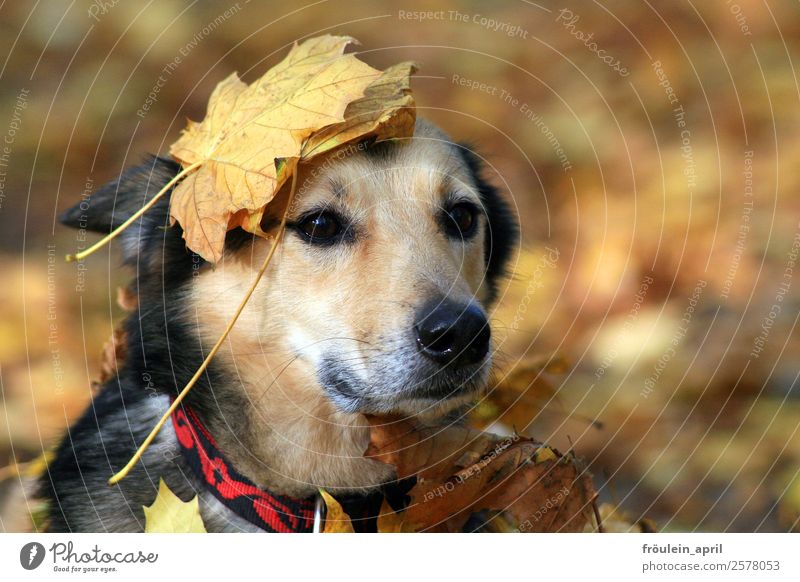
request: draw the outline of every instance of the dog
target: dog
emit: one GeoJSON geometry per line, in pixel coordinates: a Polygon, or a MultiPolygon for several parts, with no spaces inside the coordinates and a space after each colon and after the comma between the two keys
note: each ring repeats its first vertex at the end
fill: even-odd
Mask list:
{"type": "MultiPolygon", "coordinates": [[[[370,435],[364,415],[401,414],[432,422],[457,415],[487,386],[492,362],[492,339],[487,310],[496,297],[518,239],[518,224],[511,206],[485,176],[481,158],[425,120],[417,120],[413,138],[358,142],[300,166],[296,196],[289,205],[287,187],[278,193],[261,225],[271,238],[256,237],[237,229],[229,231],[222,260],[210,265],[186,248],[179,224],[170,226],[168,195],[119,236],[124,264],[136,271],[130,290],[139,299],[137,308],[124,323],[127,356],[62,440],[39,486],[47,503],[46,529],[53,532],[141,532],[145,526],[143,507],[153,502],[161,480],[185,502],[197,495],[205,528],[211,532],[310,531],[314,497],[321,487],[357,505],[394,478],[391,466],[363,457],[370,435]],[[129,475],[115,487],[107,485],[108,478],[124,466],[223,333],[278,233],[281,216],[288,207],[287,224],[273,260],[228,338],[202,377],[129,475]]],[[[91,195],[89,207],[77,205],[60,216],[64,225],[107,233],[132,215],[181,170],[174,161],[154,156],[91,195]]]]}

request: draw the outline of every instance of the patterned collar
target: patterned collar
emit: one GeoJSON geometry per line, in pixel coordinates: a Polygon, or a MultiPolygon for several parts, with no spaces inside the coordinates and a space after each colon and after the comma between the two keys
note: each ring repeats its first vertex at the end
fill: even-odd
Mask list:
{"type": "Polygon", "coordinates": [[[172,416],[172,422],[184,457],[194,472],[220,502],[237,515],[267,532],[298,533],[311,533],[314,527],[315,497],[300,499],[275,494],[260,488],[234,468],[222,454],[215,440],[194,411],[184,406],[176,409],[172,416]]]}

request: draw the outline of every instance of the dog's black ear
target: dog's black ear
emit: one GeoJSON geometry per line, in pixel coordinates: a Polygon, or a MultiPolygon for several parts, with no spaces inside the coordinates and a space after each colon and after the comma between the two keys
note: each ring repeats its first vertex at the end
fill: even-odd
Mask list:
{"type": "MultiPolygon", "coordinates": [[[[152,156],[141,165],[125,170],[118,179],[103,186],[76,205],[62,213],[59,217],[60,222],[67,226],[103,234],[107,234],[130,217],[153,197],[181,169],[178,164],[168,159],[152,156]]],[[[168,225],[169,194],[161,198],[144,216],[121,234],[118,239],[121,243],[124,260],[128,262],[134,259],[152,234],[168,225]]]]}
{"type": "Polygon", "coordinates": [[[496,295],[499,281],[506,273],[506,267],[515,247],[519,240],[519,227],[514,213],[509,204],[501,195],[499,191],[485,176],[483,159],[467,144],[461,143],[459,149],[466,165],[478,189],[487,218],[488,228],[486,233],[485,250],[485,257],[487,269],[486,274],[490,293],[489,300],[494,300],[496,295]]]}

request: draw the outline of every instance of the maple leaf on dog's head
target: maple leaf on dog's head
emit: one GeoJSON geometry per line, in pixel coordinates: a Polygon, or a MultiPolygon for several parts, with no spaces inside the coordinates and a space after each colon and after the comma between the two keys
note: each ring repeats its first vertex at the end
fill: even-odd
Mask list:
{"type": "Polygon", "coordinates": [[[371,137],[377,140],[381,140],[392,137],[408,137],[416,121],[415,104],[410,87],[410,77],[416,70],[416,66],[409,62],[403,62],[386,69],[381,76],[368,86],[363,96],[348,105],[342,122],[326,127],[315,133],[307,140],[302,153],[303,159],[309,159],[356,139],[371,137]]]}
{"type": "Polygon", "coordinates": [[[210,99],[206,118],[200,123],[191,123],[171,149],[171,154],[185,166],[204,161],[197,171],[185,178],[173,191],[170,213],[172,218],[180,223],[188,246],[206,259],[216,261],[220,258],[227,230],[239,225],[250,231],[256,230],[260,211],[273,197],[290,173],[277,171],[275,159],[284,159],[291,167],[295,164],[306,138],[320,128],[343,120],[346,106],[363,94],[367,86],[381,74],[352,55],[342,55],[352,38],[347,37],[322,36],[294,46],[285,59],[248,87],[234,74],[218,85],[210,99]]]}
{"type": "Polygon", "coordinates": [[[286,58],[249,86],[234,74],[219,84],[210,97],[206,118],[200,123],[191,122],[170,152],[185,167],[200,163],[198,169],[177,185],[172,195],[170,214],[183,228],[187,246],[208,260],[215,262],[221,257],[226,231],[239,226],[255,234],[263,234],[259,227],[265,207],[295,170],[307,140],[321,129],[346,122],[348,106],[362,97],[374,81],[371,96],[350,114],[353,121],[338,131],[314,141],[317,151],[302,157],[307,159],[354,139],[377,133],[378,128],[387,127],[381,136],[401,134],[408,135],[413,131],[413,103],[408,92],[400,88],[404,98],[394,103],[383,103],[393,95],[391,82],[403,84],[396,73],[406,71],[406,78],[412,71],[410,64],[403,69],[392,68],[383,73],[358,60],[354,54],[342,54],[352,38],[326,35],[294,45],[286,58]]]}

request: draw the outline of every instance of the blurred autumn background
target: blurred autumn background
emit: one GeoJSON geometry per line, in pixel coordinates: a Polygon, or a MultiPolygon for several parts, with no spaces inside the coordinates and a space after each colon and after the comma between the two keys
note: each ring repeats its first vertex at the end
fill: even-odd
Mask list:
{"type": "Polygon", "coordinates": [[[492,179],[514,200],[521,220],[524,243],[494,318],[500,384],[472,413],[475,425],[499,432],[521,431],[585,457],[606,507],[618,507],[631,522],[651,518],[660,530],[797,531],[800,506],[800,343],[796,329],[800,304],[800,197],[799,82],[794,67],[800,56],[800,4],[749,0],[709,2],[529,2],[325,0],[313,3],[96,0],[68,2],[0,3],[0,255],[3,265],[0,301],[0,467],[0,532],[22,528],[11,511],[34,502],[18,492],[14,463],[36,459],[90,401],[92,380],[98,377],[103,346],[125,313],[116,304],[117,288],[128,280],[113,245],[77,266],[62,260],[83,241],[55,222],[55,215],[151,152],[166,153],[188,118],[202,119],[210,90],[233,70],[250,82],[279,60],[294,39],[329,32],[356,36],[365,61],[380,67],[409,58],[421,66],[413,85],[420,112],[486,155],[492,179]]]}

